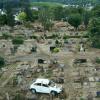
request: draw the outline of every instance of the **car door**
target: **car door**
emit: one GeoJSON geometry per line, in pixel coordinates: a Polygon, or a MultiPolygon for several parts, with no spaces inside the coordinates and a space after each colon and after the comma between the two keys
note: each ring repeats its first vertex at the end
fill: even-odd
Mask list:
{"type": "Polygon", "coordinates": [[[37,92],[41,92],[41,83],[36,83],[34,86],[34,87],[36,91],[37,92]]]}
{"type": "Polygon", "coordinates": [[[46,84],[42,84],[41,87],[41,92],[44,93],[50,93],[50,89],[48,85],[46,84]]]}

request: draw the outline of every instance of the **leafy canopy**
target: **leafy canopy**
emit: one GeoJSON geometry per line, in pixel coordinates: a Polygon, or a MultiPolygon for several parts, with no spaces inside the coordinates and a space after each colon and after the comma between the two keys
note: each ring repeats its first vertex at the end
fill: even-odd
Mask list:
{"type": "Polygon", "coordinates": [[[69,24],[76,28],[77,30],[78,26],[82,23],[82,18],[80,14],[73,14],[69,16],[68,20],[69,24]]]}

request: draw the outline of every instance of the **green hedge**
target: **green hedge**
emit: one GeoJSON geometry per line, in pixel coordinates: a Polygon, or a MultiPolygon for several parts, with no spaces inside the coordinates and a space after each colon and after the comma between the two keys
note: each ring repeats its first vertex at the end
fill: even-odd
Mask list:
{"type": "Polygon", "coordinates": [[[82,38],[80,37],[85,38],[90,38],[87,36],[70,36],[66,35],[66,38],[64,35],[63,39],[74,38],[82,38]]]}
{"type": "Polygon", "coordinates": [[[24,43],[24,39],[20,38],[14,38],[12,41],[13,44],[15,45],[19,45],[24,43]]]}
{"type": "MultiPolygon", "coordinates": [[[[64,38],[62,39],[74,38],[82,38],[80,37],[85,38],[90,38],[87,36],[71,36],[67,35],[62,37],[64,38]]],[[[58,35],[50,35],[52,36],[47,36],[44,38],[49,39],[53,39],[58,38],[58,35]]]]}
{"type": "Polygon", "coordinates": [[[0,68],[1,68],[5,65],[5,61],[3,57],[0,57],[0,68]]]}

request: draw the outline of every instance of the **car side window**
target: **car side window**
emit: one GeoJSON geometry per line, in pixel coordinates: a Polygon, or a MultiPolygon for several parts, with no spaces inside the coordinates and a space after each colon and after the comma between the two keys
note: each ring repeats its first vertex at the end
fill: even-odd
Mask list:
{"type": "Polygon", "coordinates": [[[34,85],[41,86],[41,83],[37,83],[34,85]]]}
{"type": "Polygon", "coordinates": [[[42,86],[47,87],[49,86],[45,84],[41,84],[43,85],[42,86]]]}

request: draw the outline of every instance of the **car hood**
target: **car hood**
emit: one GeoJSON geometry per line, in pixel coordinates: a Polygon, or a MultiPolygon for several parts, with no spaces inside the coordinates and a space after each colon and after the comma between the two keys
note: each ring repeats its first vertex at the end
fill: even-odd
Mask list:
{"type": "Polygon", "coordinates": [[[50,87],[50,89],[55,91],[60,92],[62,91],[62,88],[61,87],[53,86],[54,87],[50,87]]]}

